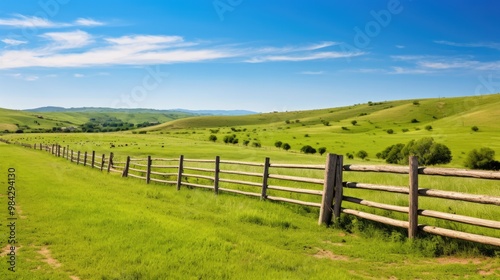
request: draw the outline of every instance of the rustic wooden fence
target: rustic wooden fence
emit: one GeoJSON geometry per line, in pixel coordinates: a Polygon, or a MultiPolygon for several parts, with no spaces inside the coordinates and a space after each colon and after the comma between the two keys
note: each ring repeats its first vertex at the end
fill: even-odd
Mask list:
{"type": "Polygon", "coordinates": [[[90,153],[70,150],[69,146],[15,143],[23,146],[49,152],[53,155],[64,158],[74,163],[120,174],[124,177],[131,177],[143,180],[148,184],[152,182],[175,185],[178,191],[182,187],[210,189],[216,194],[224,192],[257,197],[263,199],[320,208],[318,224],[327,224],[338,221],[342,213],[393,226],[408,229],[408,238],[414,238],[421,232],[486,244],[500,247],[500,238],[496,236],[487,236],[423,224],[419,224],[419,217],[426,217],[500,230],[500,221],[467,216],[419,208],[419,197],[429,197],[471,203],[500,206],[500,197],[419,188],[419,175],[432,176],[446,176],[494,180],[500,180],[500,172],[474,171],[443,168],[435,168],[419,167],[417,157],[410,157],[408,167],[381,165],[343,165],[343,156],[328,154],[324,165],[307,165],[272,163],[268,157],[261,163],[246,162],[223,160],[218,156],[213,159],[188,159],[181,155],[177,158],[133,158],[129,156],[122,162],[113,162],[114,154],[98,156],[94,151],[90,153]],[[344,182],[343,177],[345,172],[372,172],[408,175],[408,186],[391,186],[357,182],[344,182]],[[408,196],[408,206],[392,205],[344,195],[345,189],[352,189],[393,193],[408,196]],[[372,208],[407,214],[407,220],[402,220],[342,207],[344,202],[357,204],[372,208]],[[280,174],[283,169],[291,170],[290,174],[302,174],[310,170],[325,174],[317,177],[304,177],[280,174]],[[279,185],[286,181],[300,183],[300,188],[279,185]],[[291,198],[291,194],[298,194],[297,198],[291,198]],[[250,166],[254,171],[247,171],[250,166]]]}

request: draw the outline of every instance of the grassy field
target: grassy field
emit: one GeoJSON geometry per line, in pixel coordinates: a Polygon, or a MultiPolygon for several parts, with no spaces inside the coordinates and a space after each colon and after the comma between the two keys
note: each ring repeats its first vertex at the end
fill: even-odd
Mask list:
{"type": "MultiPolygon", "coordinates": [[[[457,254],[451,257],[433,258],[432,243],[401,241],[398,231],[381,232],[367,228],[362,232],[353,227],[351,231],[317,226],[317,210],[225,194],[214,196],[212,192],[186,189],[177,192],[174,187],[154,184],[148,185],[139,180],[127,179],[74,165],[45,153],[0,143],[0,173],[5,179],[8,167],[16,168],[17,182],[17,271],[14,275],[6,269],[6,238],[2,238],[0,279],[321,279],[335,277],[339,279],[475,279],[497,279],[500,275],[500,258],[482,256],[469,251],[465,255],[457,254]]],[[[5,205],[0,225],[0,236],[7,236],[6,221],[7,196],[2,190],[0,205],[5,205]]]]}

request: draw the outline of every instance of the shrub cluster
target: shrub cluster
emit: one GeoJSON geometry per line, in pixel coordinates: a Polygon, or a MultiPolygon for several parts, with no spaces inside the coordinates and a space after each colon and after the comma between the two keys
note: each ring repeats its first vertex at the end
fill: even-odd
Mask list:
{"type": "Polygon", "coordinates": [[[476,149],[472,150],[468,155],[464,163],[465,167],[472,169],[495,170],[500,170],[500,162],[495,160],[494,161],[495,151],[490,148],[485,147],[478,150],[476,149]]]}
{"type": "Polygon", "coordinates": [[[417,140],[412,140],[405,145],[401,143],[389,146],[382,152],[377,154],[378,159],[379,158],[385,159],[387,163],[398,164],[408,164],[408,160],[410,155],[418,156],[419,160],[419,164],[426,165],[446,164],[450,162],[452,158],[451,150],[446,145],[435,142],[433,138],[428,137],[417,140]]]}

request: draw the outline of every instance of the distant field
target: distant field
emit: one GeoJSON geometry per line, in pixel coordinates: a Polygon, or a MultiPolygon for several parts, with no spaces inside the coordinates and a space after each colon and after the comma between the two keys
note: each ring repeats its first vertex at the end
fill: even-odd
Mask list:
{"type": "MultiPolygon", "coordinates": [[[[5,252],[6,239],[2,239],[0,279],[109,279],[324,279],[334,277],[340,279],[415,279],[449,279],[452,274],[454,278],[481,279],[497,279],[500,275],[500,258],[481,256],[472,252],[460,256],[434,258],[435,251],[433,242],[413,243],[401,240],[401,233],[396,230],[379,232],[366,228],[361,232],[354,227],[351,232],[317,225],[317,211],[302,207],[225,194],[214,196],[212,192],[184,188],[177,192],[173,186],[154,184],[146,185],[143,181],[122,178],[72,164],[61,158],[55,158],[47,153],[0,143],[0,175],[4,177],[7,167],[15,167],[17,177],[17,230],[19,237],[17,271],[14,277],[7,269],[5,252]]],[[[286,154],[279,160],[317,162],[320,157],[300,155],[300,159],[279,151],[272,151],[271,155],[286,154]]],[[[248,159],[261,156],[261,151],[244,153],[241,147],[232,147],[233,151],[225,154],[248,159]]],[[[0,219],[0,236],[7,236],[6,218],[0,219]]],[[[111,135],[96,135],[95,143],[105,144],[111,135]]],[[[176,145],[196,146],[198,142],[179,139],[176,145]]],[[[193,155],[211,144],[200,141],[200,147],[192,151],[193,155]]],[[[7,205],[6,195],[0,195],[0,205],[7,205]]],[[[151,144],[142,140],[140,147],[146,149],[151,144]]],[[[179,151],[165,151],[166,157],[179,151]]],[[[165,141],[174,142],[176,138],[166,138],[165,141]]],[[[81,142],[91,141],[80,136],[81,142]]],[[[221,150],[228,148],[221,144],[221,150]]]]}

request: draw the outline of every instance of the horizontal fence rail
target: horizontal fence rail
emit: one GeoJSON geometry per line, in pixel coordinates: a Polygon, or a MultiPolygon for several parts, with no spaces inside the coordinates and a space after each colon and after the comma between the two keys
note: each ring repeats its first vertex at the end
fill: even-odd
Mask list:
{"type": "Polygon", "coordinates": [[[114,162],[114,154],[100,154],[78,151],[56,144],[27,144],[0,139],[1,142],[20,145],[24,147],[47,152],[76,164],[111,173],[117,173],[124,177],[131,177],[151,182],[173,185],[179,190],[183,187],[208,189],[217,194],[223,192],[256,197],[267,200],[320,208],[318,224],[329,224],[339,219],[341,214],[348,215],[397,227],[407,229],[409,238],[416,238],[420,232],[481,243],[500,247],[500,238],[471,233],[419,223],[419,217],[448,221],[492,229],[500,230],[500,221],[419,208],[419,201],[421,197],[495,206],[500,206],[500,197],[423,188],[419,188],[419,176],[439,176],[491,180],[500,180],[500,172],[478,171],[455,169],[419,167],[417,157],[409,157],[410,166],[366,165],[343,164],[343,156],[328,154],[324,165],[309,165],[272,163],[268,157],[262,163],[221,160],[219,156],[214,159],[192,159],[181,156],[177,158],[132,158],[128,155],[125,160],[114,162]],[[373,172],[408,175],[408,186],[397,186],[345,181],[343,180],[344,172],[373,172]],[[367,191],[390,193],[407,196],[408,206],[394,205],[345,194],[348,190],[358,190],[357,194],[367,191]],[[402,220],[347,207],[344,203],[406,215],[408,219],[402,220]],[[316,178],[294,175],[303,174],[307,171],[324,171],[324,175],[316,178]],[[284,186],[284,182],[290,182],[301,185],[297,187],[284,186]],[[280,170],[289,170],[284,175],[280,170]]]}

